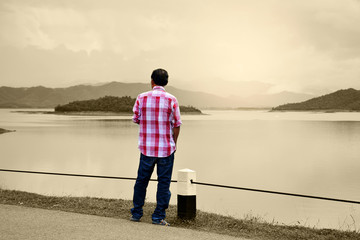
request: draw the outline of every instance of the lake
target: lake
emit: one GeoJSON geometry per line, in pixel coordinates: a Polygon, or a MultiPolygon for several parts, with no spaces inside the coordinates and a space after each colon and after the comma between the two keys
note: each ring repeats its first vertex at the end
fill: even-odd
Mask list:
{"type": "MultiPolygon", "coordinates": [[[[202,182],[326,197],[360,201],[360,113],[281,112],[253,111],[203,111],[206,115],[184,115],[175,160],[173,179],[177,180],[177,170],[188,168],[197,171],[197,181],[202,182]]],[[[139,158],[139,151],[137,147],[138,126],[132,123],[129,116],[71,116],[47,114],[32,114],[17,112],[10,109],[0,109],[0,128],[17,131],[0,135],[0,169],[10,169],[115,176],[136,177],[139,158]]],[[[360,229],[360,205],[261,193],[230,189],[226,189],[197,185],[197,199],[198,209],[241,218],[246,217],[259,217],[267,221],[320,228],[332,228],[346,230],[360,229]]],[[[64,196],[84,196],[132,199],[134,181],[84,178],[0,172],[0,188],[19,190],[49,195],[64,196]]],[[[156,182],[150,182],[146,201],[155,202],[156,182]]],[[[171,185],[172,194],[171,204],[176,204],[176,182],[171,185]]]]}

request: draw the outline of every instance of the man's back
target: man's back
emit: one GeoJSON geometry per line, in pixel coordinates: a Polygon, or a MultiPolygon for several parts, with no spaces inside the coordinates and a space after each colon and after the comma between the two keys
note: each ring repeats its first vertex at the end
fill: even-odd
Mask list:
{"type": "Polygon", "coordinates": [[[138,96],[133,110],[134,112],[133,122],[140,124],[139,143],[139,148],[142,153],[147,156],[160,157],[166,157],[173,153],[176,149],[176,145],[172,136],[173,134],[172,129],[180,126],[181,124],[179,106],[176,98],[172,95],[166,92],[164,88],[160,86],[155,86],[152,91],[143,93],[138,96]]]}

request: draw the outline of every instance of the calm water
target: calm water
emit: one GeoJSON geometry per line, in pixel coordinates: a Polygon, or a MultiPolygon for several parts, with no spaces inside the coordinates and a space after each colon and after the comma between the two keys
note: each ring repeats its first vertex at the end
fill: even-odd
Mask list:
{"type": "MultiPolygon", "coordinates": [[[[197,181],[236,186],[360,201],[360,113],[274,113],[263,111],[205,111],[208,115],[195,116],[189,115],[183,116],[183,124],[176,153],[173,179],[177,179],[177,171],[184,168],[189,168],[197,171],[197,181]]],[[[17,131],[0,135],[0,168],[40,171],[135,177],[138,165],[139,153],[137,146],[138,127],[130,121],[130,116],[101,117],[67,116],[40,114],[15,113],[7,109],[0,109],[0,127],[17,131]]],[[[249,215],[280,223],[351,230],[360,229],[360,205],[300,198],[202,186],[197,186],[199,209],[242,218],[249,215]]],[[[52,195],[88,196],[131,199],[134,181],[130,181],[50,176],[0,172],[0,187],[52,195]]],[[[156,183],[150,183],[147,197],[149,201],[155,201],[156,183]]],[[[172,184],[172,204],[176,204],[176,184],[172,184]]]]}

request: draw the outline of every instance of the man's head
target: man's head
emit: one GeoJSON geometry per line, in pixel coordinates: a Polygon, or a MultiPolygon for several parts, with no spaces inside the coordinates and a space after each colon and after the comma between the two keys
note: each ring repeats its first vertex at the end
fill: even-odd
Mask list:
{"type": "Polygon", "coordinates": [[[160,86],[166,86],[168,82],[168,74],[166,70],[162,69],[157,69],[152,72],[151,78],[154,84],[160,86]]]}

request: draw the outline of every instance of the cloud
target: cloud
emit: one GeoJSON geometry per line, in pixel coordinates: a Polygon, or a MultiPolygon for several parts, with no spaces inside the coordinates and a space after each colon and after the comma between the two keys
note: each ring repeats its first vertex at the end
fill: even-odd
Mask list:
{"type": "Polygon", "coordinates": [[[43,1],[36,1],[36,5],[30,5],[26,2],[19,1],[4,5],[3,9],[7,10],[7,14],[1,18],[1,27],[7,27],[0,37],[2,45],[29,46],[34,46],[45,49],[51,49],[63,45],[72,50],[90,52],[94,50],[110,50],[125,54],[130,57],[135,55],[144,50],[146,51],[169,45],[174,45],[177,41],[177,37],[173,35],[173,25],[165,16],[157,15],[156,12],[151,14],[145,14],[133,5],[113,4],[115,8],[104,8],[103,5],[97,4],[98,7],[90,8],[84,7],[89,3],[86,1],[74,1],[78,3],[66,2],[69,4],[64,6],[59,3],[57,6],[43,1]],[[43,2],[47,5],[39,4],[43,2]],[[82,2],[81,6],[78,4],[82,2]]]}
{"type": "Polygon", "coordinates": [[[6,30],[0,36],[2,45],[8,45],[24,47],[27,46],[35,46],[42,49],[53,49],[61,45],[63,45],[75,51],[79,51],[84,50],[88,52],[95,50],[99,50],[101,46],[100,46],[97,33],[88,20],[86,15],[73,9],[41,8],[35,8],[31,6],[13,5],[7,6],[8,12],[1,20],[1,27],[6,26],[6,30]]]}
{"type": "Polygon", "coordinates": [[[360,55],[360,30],[357,23],[360,23],[360,2],[355,0],[335,1],[337,0],[329,0],[325,1],[302,1],[295,4],[287,4],[291,12],[295,13],[292,17],[293,24],[299,33],[299,37],[308,45],[313,46],[317,51],[335,58],[358,58],[360,55]]]}
{"type": "MultiPolygon", "coordinates": [[[[357,26],[360,21],[360,2],[353,0],[324,0],[304,1],[300,0],[286,1],[276,0],[260,1],[246,0],[242,1],[232,0],[223,1],[217,0],[178,1],[168,0],[145,1],[87,0],[12,1],[4,0],[0,6],[0,45],[8,49],[7,54],[14,63],[21,62],[28,73],[29,82],[35,83],[41,79],[46,79],[53,84],[79,79],[142,79],[155,67],[165,67],[178,79],[193,82],[192,87],[196,90],[204,89],[204,83],[210,84],[248,81],[269,83],[275,86],[272,91],[287,90],[312,92],[316,89],[333,89],[350,86],[359,87],[360,31],[357,26]],[[38,49],[33,54],[31,63],[29,49],[38,49]],[[67,74],[59,75],[57,68],[62,68],[67,74]],[[41,72],[41,64],[47,67],[47,71],[41,72]]],[[[21,77],[14,69],[6,71],[6,79],[21,81],[21,77]]],[[[1,62],[9,64],[3,56],[1,62]]]]}

